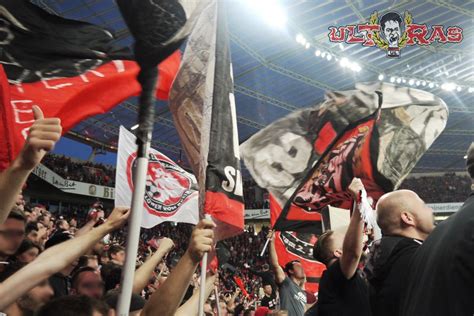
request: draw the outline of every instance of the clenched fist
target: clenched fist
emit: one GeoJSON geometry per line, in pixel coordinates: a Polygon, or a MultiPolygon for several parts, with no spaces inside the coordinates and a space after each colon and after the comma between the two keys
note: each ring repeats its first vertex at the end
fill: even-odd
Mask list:
{"type": "Polygon", "coordinates": [[[116,207],[109,216],[106,221],[104,225],[106,225],[106,226],[109,231],[113,231],[121,227],[126,223],[128,218],[130,214],[130,209],[125,207],[116,207]]]}
{"type": "Polygon", "coordinates": [[[33,112],[35,121],[31,127],[27,138],[22,150],[17,158],[19,167],[26,170],[31,170],[37,166],[47,152],[52,150],[59,139],[60,139],[62,130],[60,118],[44,118],[44,115],[41,109],[37,106],[33,106],[33,112]]]}
{"type": "Polygon", "coordinates": [[[353,178],[352,182],[351,183],[348,188],[349,191],[352,195],[354,199],[354,200],[358,200],[360,192],[363,190],[364,190],[364,186],[360,178],[353,178]]]}
{"type": "Polygon", "coordinates": [[[214,243],[214,234],[213,230],[216,226],[212,220],[206,219],[202,219],[197,225],[193,231],[188,249],[188,252],[194,262],[197,263],[201,260],[205,252],[211,251],[214,243]]]}

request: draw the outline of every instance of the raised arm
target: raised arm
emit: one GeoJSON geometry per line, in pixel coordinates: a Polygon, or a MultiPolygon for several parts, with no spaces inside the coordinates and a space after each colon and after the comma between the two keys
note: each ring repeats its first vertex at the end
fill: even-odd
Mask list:
{"type": "Polygon", "coordinates": [[[197,225],[192,234],[189,247],[185,253],[162,286],[153,294],[146,304],[141,315],[148,316],[156,315],[165,316],[171,316],[175,314],[183,298],[192,278],[193,274],[202,258],[204,253],[212,250],[214,235],[213,229],[216,225],[210,220],[203,219],[197,225]]]}
{"type": "MultiPolygon", "coordinates": [[[[199,303],[200,289],[193,293],[192,297],[184,304],[180,307],[174,315],[177,316],[189,316],[198,315],[199,303]]],[[[213,275],[208,274],[206,278],[205,291],[205,299],[207,299],[210,295],[215,286],[215,282],[216,282],[218,274],[217,273],[213,275]]]]}
{"type": "Polygon", "coordinates": [[[53,149],[55,144],[61,136],[62,129],[60,123],[60,119],[56,118],[44,118],[42,111],[39,107],[33,105],[33,110],[35,121],[31,127],[23,148],[17,157],[6,170],[0,174],[0,206],[0,225],[4,222],[11,210],[23,186],[32,170],[36,167],[47,152],[53,149]]]}
{"type": "Polygon", "coordinates": [[[168,238],[163,238],[160,242],[159,248],[146,262],[142,264],[140,268],[136,270],[134,278],[133,293],[140,294],[142,290],[146,287],[155,268],[169,252],[174,246],[174,244],[172,240],[168,238]]]}
{"type": "Polygon", "coordinates": [[[354,199],[354,204],[355,206],[351,218],[343,243],[343,252],[340,261],[341,270],[347,279],[351,279],[357,270],[362,253],[363,247],[363,229],[364,225],[357,205],[360,193],[364,188],[362,181],[358,178],[354,178],[349,187],[349,189],[354,199]]]}
{"type": "Polygon", "coordinates": [[[270,263],[274,272],[275,272],[276,284],[280,284],[284,281],[286,277],[285,273],[279,264],[278,260],[278,256],[275,247],[275,241],[274,232],[270,231],[267,237],[267,238],[271,238],[271,240],[269,252],[270,263]]]}
{"type": "Polygon", "coordinates": [[[115,208],[106,223],[90,231],[89,233],[54,246],[45,251],[36,259],[6,280],[0,284],[0,310],[2,310],[42,281],[71,264],[75,260],[91,248],[102,238],[107,234],[122,226],[126,221],[129,214],[129,210],[125,208],[115,208]]]}

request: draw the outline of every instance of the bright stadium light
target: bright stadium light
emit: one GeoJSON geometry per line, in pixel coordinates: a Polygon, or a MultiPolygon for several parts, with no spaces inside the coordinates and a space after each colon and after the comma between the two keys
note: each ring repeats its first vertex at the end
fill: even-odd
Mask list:
{"type": "Polygon", "coordinates": [[[139,125],[137,124],[133,126],[129,129],[132,130],[132,131],[136,129],[137,129],[139,125]]]}
{"type": "Polygon", "coordinates": [[[469,94],[470,93],[474,92],[474,88],[470,87],[468,89],[469,94]]]}
{"type": "Polygon", "coordinates": [[[431,81],[428,85],[429,88],[433,88],[434,87],[434,83],[432,82],[431,81]]]}
{"type": "Polygon", "coordinates": [[[319,49],[315,51],[315,56],[319,57],[321,55],[321,51],[319,49]]]}
{"type": "Polygon", "coordinates": [[[340,60],[340,64],[343,68],[344,67],[348,66],[349,62],[349,60],[345,57],[344,57],[340,60]]]}
{"type": "Polygon", "coordinates": [[[332,58],[332,55],[328,53],[327,55],[327,59],[329,62],[332,58]]]}
{"type": "Polygon", "coordinates": [[[402,83],[406,83],[406,79],[404,78],[402,78],[402,83]]]}
{"type": "Polygon", "coordinates": [[[416,86],[419,86],[421,82],[419,81],[421,80],[417,80],[415,83],[416,86]]]}
{"type": "Polygon", "coordinates": [[[446,91],[453,91],[456,87],[457,86],[453,83],[443,83],[441,86],[442,89],[446,91]]]}
{"type": "Polygon", "coordinates": [[[378,80],[382,81],[384,79],[384,75],[383,74],[379,74],[378,79],[378,80]]]}
{"type": "Polygon", "coordinates": [[[352,70],[356,72],[360,72],[362,68],[361,67],[359,64],[355,63],[353,63],[352,66],[352,70]]]}
{"type": "Polygon", "coordinates": [[[397,83],[401,83],[402,81],[402,79],[398,77],[396,80],[397,83]]]}
{"type": "Polygon", "coordinates": [[[305,49],[309,49],[311,46],[309,42],[306,42],[305,45],[305,49]]]}
{"type": "Polygon", "coordinates": [[[426,86],[426,81],[422,81],[421,84],[422,86],[426,86]]]}
{"type": "Polygon", "coordinates": [[[322,58],[325,58],[326,54],[326,52],[322,52],[321,55],[322,58]]]}
{"type": "Polygon", "coordinates": [[[461,92],[462,91],[462,87],[458,86],[457,86],[456,90],[458,91],[456,92],[461,92]]]}
{"type": "Polygon", "coordinates": [[[392,76],[390,78],[390,82],[393,83],[395,82],[396,78],[392,76]]]}
{"type": "Polygon", "coordinates": [[[410,79],[408,82],[411,87],[414,83],[414,79],[410,79]]]}
{"type": "Polygon", "coordinates": [[[280,28],[280,29],[285,27],[288,20],[288,18],[285,11],[278,1],[274,0],[268,0],[250,1],[250,0],[246,2],[254,8],[254,10],[260,14],[265,22],[269,25],[276,28],[280,28]]]}
{"type": "Polygon", "coordinates": [[[296,42],[300,44],[302,44],[305,40],[303,35],[301,34],[297,34],[296,38],[296,42]]]}

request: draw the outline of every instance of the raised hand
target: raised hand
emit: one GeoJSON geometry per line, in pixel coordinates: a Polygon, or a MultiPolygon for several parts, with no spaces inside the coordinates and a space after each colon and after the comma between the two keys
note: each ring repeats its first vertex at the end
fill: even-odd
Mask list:
{"type": "Polygon", "coordinates": [[[40,162],[46,153],[54,148],[56,142],[60,139],[62,130],[60,118],[44,118],[44,115],[41,109],[37,106],[33,106],[33,112],[35,121],[31,127],[28,136],[21,152],[18,157],[18,165],[23,169],[30,170],[36,167],[40,162]]]}
{"type": "Polygon", "coordinates": [[[212,220],[207,219],[203,219],[198,223],[193,232],[191,238],[189,246],[187,250],[191,257],[194,262],[199,262],[202,258],[205,253],[211,251],[213,246],[214,240],[214,234],[213,230],[216,226],[212,220]]]}

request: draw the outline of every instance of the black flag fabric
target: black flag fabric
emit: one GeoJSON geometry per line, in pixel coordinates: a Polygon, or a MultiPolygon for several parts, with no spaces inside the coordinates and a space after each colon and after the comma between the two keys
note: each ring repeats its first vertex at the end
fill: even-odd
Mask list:
{"type": "Polygon", "coordinates": [[[320,210],[329,205],[349,209],[351,201],[347,188],[353,177],[361,178],[369,196],[375,201],[385,192],[396,189],[443,130],[446,124],[448,113],[445,103],[439,98],[428,92],[406,87],[400,87],[386,83],[362,84],[358,83],[355,90],[328,92],[325,101],[314,107],[297,111],[263,129],[241,145],[241,151],[245,164],[258,185],[267,189],[283,209],[275,225],[276,229],[286,231],[303,230],[311,226],[309,221],[321,221],[320,210]],[[376,109],[383,100],[380,113],[376,109]]]}
{"type": "Polygon", "coordinates": [[[170,95],[170,106],[179,135],[189,161],[200,185],[201,210],[206,214],[210,214],[217,225],[215,231],[218,241],[242,233],[244,222],[244,209],[236,115],[227,27],[225,20],[224,1],[210,0],[203,12],[188,40],[182,63],[170,95]]]}

